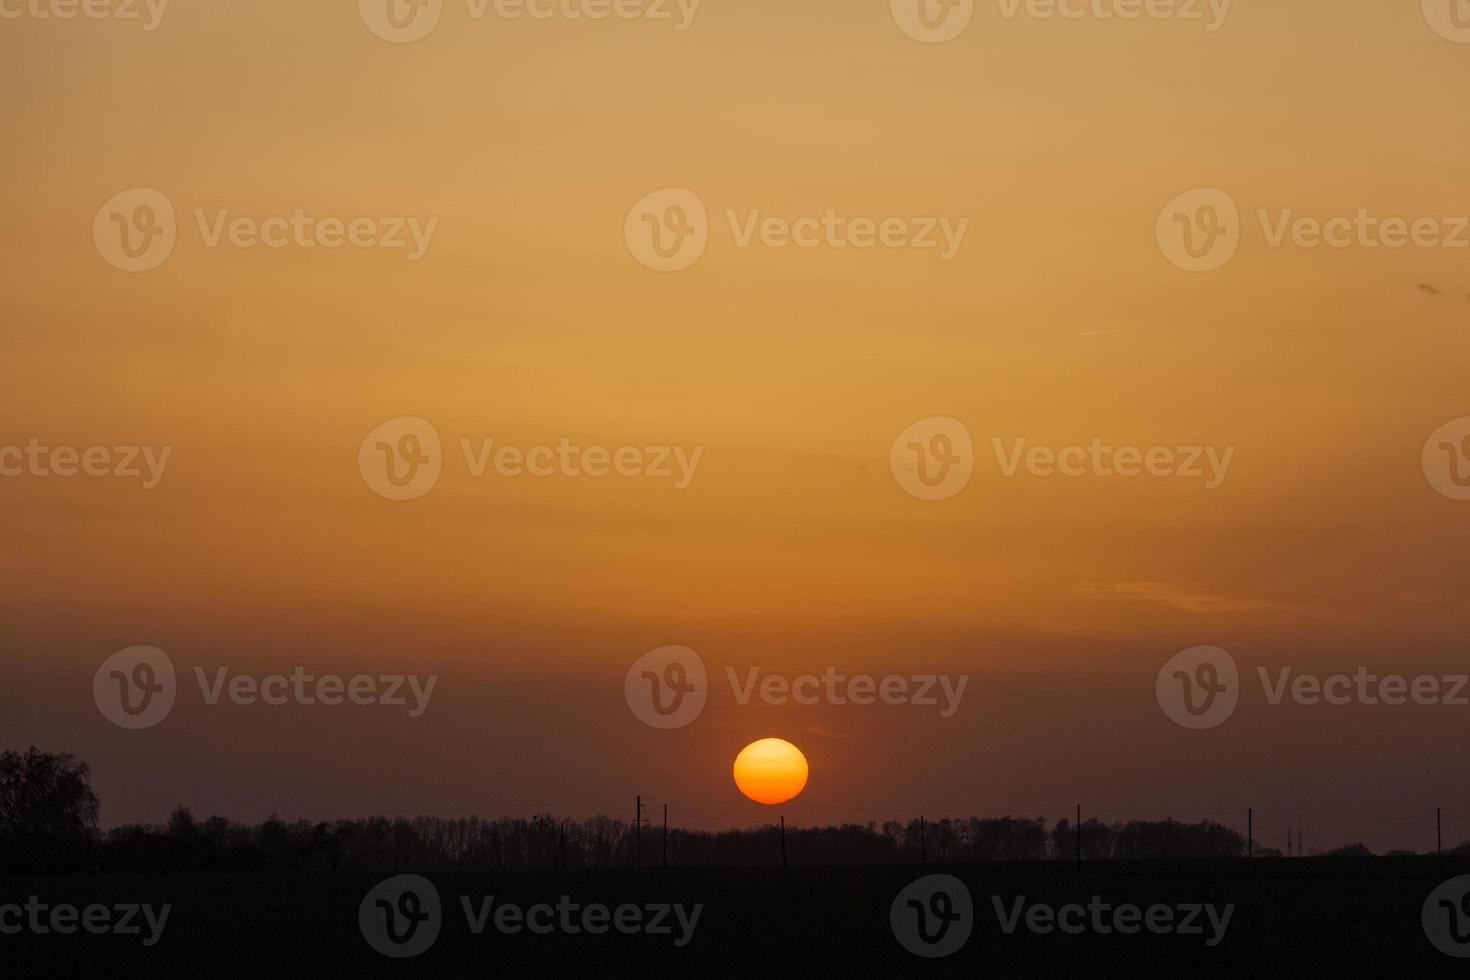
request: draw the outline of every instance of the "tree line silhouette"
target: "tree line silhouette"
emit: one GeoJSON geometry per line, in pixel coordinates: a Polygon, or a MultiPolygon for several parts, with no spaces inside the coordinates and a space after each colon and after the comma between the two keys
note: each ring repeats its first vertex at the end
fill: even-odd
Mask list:
{"type": "MultiPolygon", "coordinates": [[[[165,826],[133,824],[100,830],[100,802],[90,786],[90,767],[73,756],[31,750],[0,753],[0,869],[9,872],[101,871],[130,872],[302,871],[429,872],[558,869],[570,870],[669,866],[770,866],[781,845],[779,827],[707,831],[643,826],[601,815],[574,822],[543,814],[527,818],[376,817],[326,822],[268,820],[250,825],[214,815],[199,821],[187,807],[176,808],[165,826]]],[[[1004,817],[858,823],[785,830],[785,849],[795,864],[836,865],[1072,860],[1078,854],[1077,827],[1064,817],[1049,829],[1045,818],[1004,817]]],[[[1240,834],[1218,823],[1135,820],[1108,824],[1092,818],[1081,825],[1081,856],[1084,860],[1244,858],[1248,844],[1240,834]]],[[[1340,850],[1344,854],[1370,854],[1360,843],[1340,850]]],[[[1280,854],[1257,848],[1256,857],[1280,854]]],[[[1454,851],[1470,853],[1470,842],[1454,851]]]]}

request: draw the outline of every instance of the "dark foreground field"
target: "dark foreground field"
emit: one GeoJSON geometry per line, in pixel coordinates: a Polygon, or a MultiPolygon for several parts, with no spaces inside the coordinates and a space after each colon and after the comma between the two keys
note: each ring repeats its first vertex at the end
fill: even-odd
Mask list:
{"type": "MultiPolygon", "coordinates": [[[[867,975],[1218,977],[1465,977],[1470,960],[1454,958],[1431,945],[1420,914],[1439,883],[1470,871],[1470,862],[1448,862],[1441,871],[1432,859],[1333,862],[1310,859],[1256,861],[1247,876],[1244,861],[1159,866],[1116,862],[1077,871],[1068,864],[765,870],[674,869],[615,872],[427,875],[434,893],[405,898],[381,877],[350,874],[2,877],[0,885],[0,976],[304,976],[867,975]],[[107,906],[108,922],[119,923],[129,905],[172,906],[151,947],[149,920],[139,912],[134,935],[49,932],[54,906],[75,905],[79,923],[90,906],[107,906]],[[1194,919],[1188,935],[1139,928],[1133,935],[1096,931],[1117,924],[1116,907],[1132,904],[1154,919],[1161,931],[1194,919]],[[896,900],[914,881],[938,874],[954,875],[969,893],[935,901],[926,884],[899,901],[898,918],[890,917],[896,900]],[[1103,911],[1062,913],[1075,933],[1031,931],[1027,917],[1047,928],[1048,913],[1028,911],[1034,904],[1106,907],[1103,911]],[[915,943],[919,907],[928,915],[929,952],[960,942],[948,956],[927,959],[905,949],[897,931],[915,943]],[[369,931],[382,943],[389,913],[397,918],[398,953],[422,945],[416,956],[395,959],[370,946],[369,931]],[[48,909],[38,913],[46,934],[28,925],[13,933],[31,895],[48,909]],[[669,932],[619,932],[586,908],[603,905],[629,929],[652,926],[669,932]],[[543,934],[527,931],[520,916],[540,902],[550,908],[530,913],[543,934]],[[470,925],[494,896],[479,935],[470,925]]],[[[103,912],[93,909],[92,924],[100,931],[103,912]]]]}

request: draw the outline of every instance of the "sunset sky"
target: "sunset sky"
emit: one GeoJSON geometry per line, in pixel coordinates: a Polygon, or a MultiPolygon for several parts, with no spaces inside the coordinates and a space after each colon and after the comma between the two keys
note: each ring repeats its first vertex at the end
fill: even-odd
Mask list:
{"type": "Polygon", "coordinates": [[[968,31],[944,45],[911,40],[881,1],[704,0],[687,30],[651,20],[476,20],[455,0],[423,41],[389,44],[367,30],[354,3],[174,3],[153,30],[114,21],[0,20],[0,125],[9,136],[0,193],[0,445],[173,447],[157,488],[118,478],[0,477],[0,745],[74,752],[92,764],[104,824],[162,820],[177,803],[242,819],[412,814],[632,814],[634,794],[670,806],[670,822],[704,830],[776,819],[734,788],[730,761],[759,737],[794,741],[811,763],[806,792],[780,810],[796,824],[974,815],[1218,818],[1280,847],[1293,826],[1310,846],[1433,847],[1433,807],[1444,806],[1446,845],[1470,838],[1466,707],[1266,704],[1255,671],[1463,673],[1470,505],[1434,492],[1420,461],[1429,434],[1470,412],[1470,248],[1271,248],[1257,215],[1470,216],[1469,46],[1437,36],[1415,2],[1235,3],[1218,32],[1177,20],[1041,20],[980,2],[968,31]],[[261,676],[301,665],[310,673],[439,675],[423,717],[387,706],[204,705],[193,668],[261,676]],[[723,672],[818,673],[970,675],[956,714],[919,706],[740,706],[723,672]],[[1226,479],[1004,476],[991,441],[1064,447],[1098,438],[1111,445],[1235,447],[1226,479]],[[207,247],[193,213],[438,219],[428,250],[207,247]],[[725,217],[822,215],[969,219],[960,251],[741,247],[725,217]],[[461,444],[703,447],[694,479],[471,476],[459,446],[461,444]],[[1228,649],[1248,677],[1235,717],[1211,731],[1184,731],[1159,710],[1154,678],[1172,654],[1203,643],[1228,649]],[[166,722],[142,732],[114,728],[90,697],[98,664],[136,643],[162,648],[180,671],[179,702],[166,722]],[[630,663],[666,643],[698,650],[714,676],[706,713],[673,732],[641,725],[621,693],[630,663]],[[692,189],[709,209],[709,248],[690,269],[659,274],[630,255],[623,226],[635,201],[664,187],[692,189]],[[369,431],[402,415],[428,419],[445,443],[440,483],[419,500],[390,502],[366,486],[356,458],[369,431]],[[916,500],[889,472],[890,445],[913,422],[937,415],[961,420],[975,439],[974,478],[950,500],[916,500]],[[1154,236],[1161,207],[1199,187],[1224,189],[1241,209],[1240,251],[1213,273],[1176,269],[1154,236]],[[151,272],[120,272],[93,246],[93,218],[113,194],[157,187],[179,212],[175,252],[151,272]]]}

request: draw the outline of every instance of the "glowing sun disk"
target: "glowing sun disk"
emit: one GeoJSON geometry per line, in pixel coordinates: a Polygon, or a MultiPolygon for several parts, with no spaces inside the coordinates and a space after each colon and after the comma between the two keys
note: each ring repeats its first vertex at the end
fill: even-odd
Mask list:
{"type": "Polygon", "coordinates": [[[757,802],[770,805],[786,802],[801,793],[807,782],[809,771],[807,760],[798,748],[790,742],[776,738],[767,738],[750,743],[738,754],[733,767],[733,774],[736,785],[744,795],[757,802]]]}

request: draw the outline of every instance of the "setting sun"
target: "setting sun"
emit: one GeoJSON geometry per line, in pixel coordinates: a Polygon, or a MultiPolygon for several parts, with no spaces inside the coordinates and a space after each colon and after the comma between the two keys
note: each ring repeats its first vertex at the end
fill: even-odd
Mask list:
{"type": "Polygon", "coordinates": [[[736,785],[744,795],[757,802],[769,805],[782,803],[794,798],[801,793],[807,782],[809,769],[806,758],[794,744],[778,738],[765,738],[747,745],[738,755],[733,765],[733,774],[736,785]]]}

